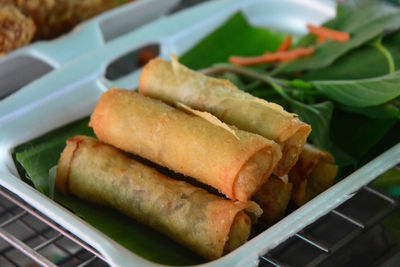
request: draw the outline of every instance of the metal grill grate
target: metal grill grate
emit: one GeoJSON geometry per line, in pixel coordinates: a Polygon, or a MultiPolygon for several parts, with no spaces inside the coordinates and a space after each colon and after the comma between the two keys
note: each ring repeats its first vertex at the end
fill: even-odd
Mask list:
{"type": "Polygon", "coordinates": [[[38,264],[44,266],[108,266],[103,257],[98,252],[82,241],[31,207],[20,198],[3,188],[0,189],[0,266],[37,266],[38,264]]]}
{"type": "MultiPolygon", "coordinates": [[[[392,241],[380,224],[388,216],[395,212],[400,212],[400,206],[399,201],[389,197],[368,185],[359,190],[352,198],[305,228],[286,241],[259,258],[259,266],[345,266],[344,262],[348,262],[362,255],[361,263],[382,262],[390,266],[396,266],[400,261],[400,245],[392,241]],[[369,251],[357,251],[368,246],[369,251]]],[[[108,266],[103,257],[95,250],[27,204],[21,199],[4,188],[0,188],[0,266],[56,266],[108,266]]]]}
{"type": "Polygon", "coordinates": [[[350,199],[313,223],[309,225],[293,236],[264,255],[260,257],[259,266],[364,266],[374,264],[380,265],[384,263],[389,264],[384,266],[397,266],[389,263],[395,261],[398,265],[400,261],[400,245],[390,236],[382,225],[384,220],[392,214],[400,212],[400,208],[399,201],[392,198],[374,189],[371,184],[363,187],[350,199]]]}

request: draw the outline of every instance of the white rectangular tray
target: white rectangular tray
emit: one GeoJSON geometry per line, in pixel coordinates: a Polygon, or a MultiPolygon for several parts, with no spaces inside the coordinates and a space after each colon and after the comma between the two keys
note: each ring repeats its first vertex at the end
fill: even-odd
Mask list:
{"type": "Polygon", "coordinates": [[[4,57],[0,57],[0,104],[4,97],[17,90],[25,85],[32,86],[32,84],[26,84],[45,75],[53,70],[58,68],[70,61],[93,50],[101,47],[120,36],[132,31],[154,20],[167,13],[180,2],[178,0],[136,0],[98,15],[80,24],[69,32],[55,39],[47,41],[38,41],[9,53],[4,57]]]}
{"type": "MultiPolygon", "coordinates": [[[[149,43],[158,43],[161,48],[161,56],[167,58],[172,53],[181,55],[202,38],[221,24],[233,14],[239,10],[243,11],[251,23],[298,34],[304,33],[306,23],[320,24],[335,15],[334,5],[314,0],[252,0],[248,1],[234,0],[220,0],[205,3],[199,6],[156,21],[119,37],[96,49],[89,51],[75,60],[68,62],[42,79],[20,91],[17,97],[5,99],[0,105],[0,184],[21,197],[49,217],[97,249],[112,266],[156,266],[157,264],[146,260],[129,251],[61,206],[40,193],[19,179],[11,154],[14,147],[70,122],[89,115],[103,92],[114,86],[130,89],[136,88],[140,70],[113,82],[107,80],[104,76],[106,67],[118,57],[149,43]]],[[[263,254],[348,199],[361,187],[400,161],[400,144],[398,144],[305,205],[295,211],[276,224],[231,253],[215,261],[203,265],[206,266],[249,266],[258,264],[259,256],[263,254]]]]}

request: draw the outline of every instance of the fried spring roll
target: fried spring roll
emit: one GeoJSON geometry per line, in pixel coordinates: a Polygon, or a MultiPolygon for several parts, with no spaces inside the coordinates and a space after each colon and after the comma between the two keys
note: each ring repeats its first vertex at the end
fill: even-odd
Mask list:
{"type": "Polygon", "coordinates": [[[212,78],[191,70],[180,64],[175,57],[172,57],[172,63],[159,59],[152,60],[145,67],[141,75],[139,85],[139,92],[144,95],[160,99],[170,104],[183,103],[195,109],[210,112],[221,120],[229,124],[234,125],[240,129],[258,134],[276,142],[281,146],[282,154],[282,158],[273,173],[278,176],[282,176],[288,173],[297,160],[299,155],[303,148],[307,138],[311,130],[310,126],[300,121],[297,115],[286,112],[281,106],[255,97],[238,89],[235,85],[226,80],[212,78]]]}
{"type": "Polygon", "coordinates": [[[338,168],[334,163],[334,159],[330,153],[319,149],[309,144],[306,144],[295,166],[291,170],[289,174],[289,180],[293,185],[292,198],[293,202],[299,206],[307,202],[331,186],[338,172],[338,168]]]}
{"type": "Polygon", "coordinates": [[[224,199],[187,183],[171,179],[159,173],[153,169],[129,158],[115,148],[90,137],[82,136],[77,136],[66,141],[67,145],[60,157],[57,170],[56,185],[57,189],[64,193],[71,193],[83,199],[102,205],[110,206],[139,221],[165,234],[207,259],[216,259],[236,248],[248,240],[251,230],[251,218],[245,213],[250,211],[255,218],[262,212],[255,202],[242,203],[224,199]]]}
{"type": "Polygon", "coordinates": [[[260,187],[268,178],[282,155],[277,144],[258,135],[243,131],[230,128],[233,133],[200,117],[188,114],[157,100],[126,90],[112,89],[102,95],[91,117],[89,125],[101,141],[115,146],[125,151],[133,153],[174,171],[194,178],[217,189],[229,198],[233,200],[247,201],[260,187]]]}
{"type": "Polygon", "coordinates": [[[292,184],[277,177],[272,175],[268,180],[252,198],[256,203],[258,203],[263,211],[262,215],[259,220],[261,224],[265,226],[269,226],[273,224],[279,220],[284,217],[286,209],[291,198],[292,184]]]}

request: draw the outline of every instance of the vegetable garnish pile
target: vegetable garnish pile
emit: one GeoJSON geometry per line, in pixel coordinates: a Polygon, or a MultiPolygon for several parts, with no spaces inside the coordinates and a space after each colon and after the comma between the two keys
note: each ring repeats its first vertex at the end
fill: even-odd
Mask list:
{"type": "MultiPolygon", "coordinates": [[[[313,54],[315,50],[313,47],[298,47],[290,51],[292,40],[291,36],[287,36],[275,53],[268,53],[268,52],[261,56],[255,57],[241,57],[233,56],[229,57],[229,61],[233,64],[239,66],[251,66],[263,64],[267,63],[280,62],[286,62],[294,60],[298,58],[305,57],[309,56],[313,54]]],[[[308,23],[307,27],[311,33],[318,37],[317,43],[322,43],[329,39],[334,41],[343,42],[347,42],[349,39],[349,34],[345,32],[336,31],[323,27],[319,27],[309,24],[308,23]]]]}
{"type": "Polygon", "coordinates": [[[294,43],[287,36],[263,29],[250,26],[242,14],[237,14],[219,29],[205,39],[179,60],[190,67],[200,69],[204,73],[229,79],[241,89],[261,98],[281,104],[289,111],[300,115],[301,119],[312,126],[310,140],[314,145],[328,150],[333,154],[342,171],[348,167],[341,177],[363,164],[396,143],[400,141],[400,82],[400,73],[398,69],[400,65],[400,31],[400,8],[381,1],[364,1],[358,0],[339,3],[336,17],[319,27],[306,25],[310,33],[294,43]],[[257,41],[251,42],[253,47],[243,49],[242,39],[234,36],[234,28],[241,30],[235,33],[253,40],[269,35],[268,46],[257,41]],[[218,51],[205,50],[211,47],[219,47],[218,51]],[[201,60],[207,56],[207,60],[201,60]]]}

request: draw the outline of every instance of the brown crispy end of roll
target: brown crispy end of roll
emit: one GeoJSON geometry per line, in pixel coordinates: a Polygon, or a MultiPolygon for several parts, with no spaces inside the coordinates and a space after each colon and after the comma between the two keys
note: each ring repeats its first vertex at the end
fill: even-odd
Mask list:
{"type": "Polygon", "coordinates": [[[291,198],[292,184],[288,182],[283,181],[279,178],[275,176],[271,176],[269,179],[260,189],[253,197],[253,200],[258,203],[263,211],[263,215],[259,218],[262,225],[269,226],[281,219],[284,215],[288,204],[291,198]]]}
{"type": "Polygon", "coordinates": [[[289,172],[295,165],[299,158],[303,150],[306,143],[308,137],[311,131],[311,127],[309,125],[302,123],[295,125],[296,131],[283,141],[277,142],[281,145],[282,155],[283,155],[281,159],[278,163],[273,173],[277,176],[281,177],[289,172]]]}
{"type": "Polygon", "coordinates": [[[299,206],[302,205],[331,186],[337,174],[338,168],[334,163],[334,158],[329,152],[319,149],[309,144],[306,144],[296,164],[289,173],[289,181],[293,184],[292,199],[295,204],[299,206]]]}
{"type": "Polygon", "coordinates": [[[242,211],[238,213],[237,214],[234,219],[234,222],[231,227],[230,230],[229,236],[224,248],[224,254],[226,254],[232,251],[240,246],[245,243],[248,239],[251,233],[251,220],[247,214],[244,214],[246,213],[242,211]]]}
{"type": "Polygon", "coordinates": [[[70,139],[67,140],[67,144],[60,157],[57,168],[56,183],[55,185],[58,190],[65,194],[68,193],[68,181],[70,172],[70,168],[72,160],[73,160],[75,151],[78,149],[79,145],[83,138],[77,137],[74,138],[70,139]]]}

